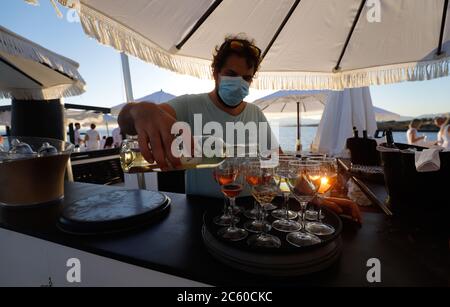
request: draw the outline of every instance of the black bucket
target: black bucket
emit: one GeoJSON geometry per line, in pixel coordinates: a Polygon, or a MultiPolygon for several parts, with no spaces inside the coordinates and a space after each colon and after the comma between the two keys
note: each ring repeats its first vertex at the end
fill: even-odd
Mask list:
{"type": "MultiPolygon", "coordinates": [[[[447,218],[446,212],[450,206],[450,200],[448,192],[450,185],[450,152],[439,152],[441,166],[439,171],[431,172],[417,172],[415,165],[415,155],[413,151],[404,151],[413,148],[420,151],[426,148],[411,145],[396,143],[395,146],[403,151],[386,151],[380,150],[381,158],[384,171],[385,184],[388,191],[389,199],[389,204],[394,215],[406,217],[414,217],[418,219],[426,219],[433,223],[433,219],[447,218]]],[[[379,146],[384,147],[385,143],[379,146]]]]}

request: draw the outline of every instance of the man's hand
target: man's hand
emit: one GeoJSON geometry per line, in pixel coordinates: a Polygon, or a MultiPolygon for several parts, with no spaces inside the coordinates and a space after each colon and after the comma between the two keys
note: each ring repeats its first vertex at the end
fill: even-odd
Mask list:
{"type": "Polygon", "coordinates": [[[119,114],[118,122],[121,129],[124,133],[132,135],[138,135],[138,139],[140,150],[144,158],[150,163],[156,162],[162,170],[177,169],[180,165],[180,160],[174,157],[171,151],[171,147],[174,137],[171,133],[172,126],[176,121],[175,116],[166,111],[165,108],[149,102],[142,102],[140,103],[131,103],[126,105],[119,114]]]}
{"type": "MultiPolygon", "coordinates": [[[[357,204],[350,200],[349,199],[332,197],[326,197],[320,200],[321,202],[320,204],[327,207],[332,210],[339,215],[345,215],[349,216],[356,222],[361,225],[362,223],[362,218],[361,213],[357,204]]],[[[315,199],[314,202],[319,200],[315,199]]]]}

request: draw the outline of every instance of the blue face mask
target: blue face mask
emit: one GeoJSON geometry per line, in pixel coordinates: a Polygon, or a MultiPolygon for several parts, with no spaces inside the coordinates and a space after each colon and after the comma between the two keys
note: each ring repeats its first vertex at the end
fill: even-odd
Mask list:
{"type": "Polygon", "coordinates": [[[218,94],[224,103],[229,107],[233,108],[238,106],[242,101],[249,93],[249,83],[247,82],[241,77],[220,76],[220,81],[219,85],[218,94]]]}

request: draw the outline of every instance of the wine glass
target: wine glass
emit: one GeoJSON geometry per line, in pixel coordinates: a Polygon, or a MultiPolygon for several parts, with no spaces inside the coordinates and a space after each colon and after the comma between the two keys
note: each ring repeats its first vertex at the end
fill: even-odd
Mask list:
{"type": "MultiPolygon", "coordinates": [[[[254,208],[250,210],[245,211],[244,215],[254,220],[245,223],[244,228],[249,231],[259,233],[263,231],[263,227],[265,227],[266,231],[270,231],[271,227],[270,223],[266,222],[264,219],[265,211],[258,204],[254,199],[254,208]]],[[[261,164],[259,160],[252,160],[246,162],[244,173],[246,181],[250,186],[252,188],[258,185],[261,181],[265,180],[264,176],[265,174],[261,168],[261,164]]]]}
{"type": "MultiPolygon", "coordinates": [[[[325,156],[327,155],[317,153],[313,155],[307,156],[304,159],[307,161],[312,161],[317,162],[321,164],[329,164],[330,166],[334,166],[336,169],[335,175],[333,176],[328,177],[329,180],[333,182],[333,186],[336,183],[337,179],[337,164],[336,159],[328,157],[325,156]]],[[[315,221],[318,219],[318,215],[320,210],[316,210],[315,206],[311,206],[310,209],[306,210],[305,216],[306,220],[311,221],[315,221]]],[[[316,179],[320,177],[322,181],[323,179],[318,175],[315,176],[316,179]]],[[[324,217],[322,214],[320,217],[322,220],[324,217]]],[[[326,187],[322,186],[322,190],[326,187]]],[[[327,190],[330,191],[331,189],[327,190]]]]}
{"type": "Polygon", "coordinates": [[[218,231],[218,235],[226,239],[233,241],[237,241],[247,238],[248,232],[244,229],[240,228],[236,226],[236,220],[233,212],[233,208],[235,205],[235,200],[238,195],[242,192],[243,188],[242,178],[239,174],[239,170],[240,168],[237,160],[229,157],[227,160],[215,169],[216,175],[218,179],[221,183],[221,190],[224,195],[229,201],[228,213],[231,217],[229,226],[222,228],[218,231]]]}
{"type": "Polygon", "coordinates": [[[273,227],[279,231],[286,232],[292,232],[297,231],[301,228],[301,224],[294,220],[298,216],[296,212],[289,210],[289,197],[291,193],[288,183],[289,173],[289,161],[298,161],[297,157],[289,156],[284,157],[280,156],[278,166],[275,171],[275,180],[283,196],[284,201],[283,208],[272,211],[272,216],[277,219],[272,223],[272,227],[273,227]]]}
{"type": "MultiPolygon", "coordinates": [[[[258,184],[252,187],[252,194],[258,202],[263,209],[268,206],[277,195],[279,191],[276,183],[273,177],[275,172],[275,166],[265,165],[262,162],[261,166],[262,176],[261,175],[262,180],[258,181],[258,184]]],[[[254,235],[248,239],[247,243],[251,246],[269,248],[278,248],[282,245],[280,239],[275,236],[268,234],[267,227],[263,227],[261,233],[254,235]]],[[[264,224],[265,220],[265,214],[261,214],[262,219],[264,224]]]]}
{"type": "Polygon", "coordinates": [[[323,153],[313,152],[302,152],[301,154],[301,158],[304,160],[308,160],[312,159],[313,160],[322,160],[326,158],[327,156],[327,155],[323,153]]]}
{"type": "MultiPolygon", "coordinates": [[[[257,159],[247,159],[244,164],[243,167],[243,173],[245,177],[245,180],[250,187],[256,185],[259,178],[259,160],[257,159]]],[[[259,215],[259,207],[255,200],[253,208],[248,210],[244,211],[244,216],[245,216],[250,219],[257,219],[259,215]]]]}
{"type": "Polygon", "coordinates": [[[289,171],[288,184],[291,191],[295,198],[299,201],[301,208],[301,223],[302,227],[300,231],[289,233],[286,238],[289,243],[297,247],[312,245],[322,241],[315,234],[309,233],[305,230],[305,212],[308,204],[315,196],[320,184],[320,180],[315,179],[318,174],[319,176],[320,169],[320,165],[318,162],[310,161],[291,161],[288,163],[289,167],[289,171]]]}
{"type": "MultiPolygon", "coordinates": [[[[235,181],[238,174],[238,170],[232,167],[232,163],[228,160],[225,160],[222,164],[216,167],[213,171],[213,175],[215,180],[221,187],[225,185],[229,184],[235,181]]],[[[227,198],[224,198],[224,206],[222,215],[216,217],[212,220],[216,225],[223,226],[230,226],[232,223],[232,219],[235,224],[239,222],[239,218],[237,217],[230,213],[230,208],[227,201],[227,198]]]]}
{"type": "Polygon", "coordinates": [[[333,234],[335,230],[332,226],[324,223],[322,221],[323,216],[321,211],[321,202],[327,193],[329,193],[337,182],[337,164],[335,159],[331,158],[323,159],[320,165],[320,185],[317,192],[318,197],[317,202],[319,209],[317,215],[316,221],[308,222],[305,227],[307,231],[319,236],[324,236],[333,234]]]}

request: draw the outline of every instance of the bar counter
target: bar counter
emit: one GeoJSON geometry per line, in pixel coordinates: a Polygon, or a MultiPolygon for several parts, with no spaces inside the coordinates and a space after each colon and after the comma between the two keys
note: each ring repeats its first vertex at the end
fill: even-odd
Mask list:
{"type": "Polygon", "coordinates": [[[188,197],[182,194],[166,193],[172,201],[170,211],[165,217],[151,225],[123,233],[92,237],[64,234],[56,226],[59,208],[74,201],[96,193],[106,192],[121,188],[79,183],[66,183],[64,200],[60,205],[49,208],[12,210],[0,208],[0,285],[101,285],[200,286],[204,285],[223,286],[448,286],[448,240],[445,234],[437,235],[411,227],[381,212],[363,212],[363,224],[361,228],[344,221],[342,255],[336,263],[324,271],[304,276],[281,278],[254,275],[231,268],[218,261],[209,254],[203,243],[201,232],[203,212],[210,206],[222,206],[222,200],[202,197],[188,197]],[[70,282],[66,275],[71,267],[68,261],[72,257],[81,258],[82,282],[70,282]],[[368,282],[367,274],[370,269],[368,260],[375,257],[381,262],[381,282],[368,282]]]}

